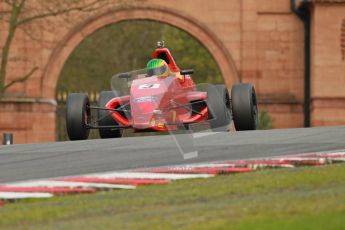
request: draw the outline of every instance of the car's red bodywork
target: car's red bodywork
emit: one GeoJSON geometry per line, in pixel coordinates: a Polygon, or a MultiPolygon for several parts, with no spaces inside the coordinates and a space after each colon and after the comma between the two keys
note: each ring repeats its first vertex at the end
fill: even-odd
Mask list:
{"type": "Polygon", "coordinates": [[[192,109],[193,103],[197,102],[206,102],[207,92],[197,91],[195,84],[190,75],[180,75],[180,69],[176,64],[170,52],[167,48],[157,48],[153,54],[153,58],[159,58],[165,60],[173,73],[177,73],[177,76],[155,76],[136,79],[131,82],[130,95],[113,98],[104,106],[111,110],[117,109],[126,104],[130,104],[130,116],[120,111],[114,111],[110,113],[112,117],[120,126],[125,127],[132,128],[136,131],[164,131],[174,129],[180,124],[187,124],[200,122],[208,119],[208,110],[205,103],[198,107],[198,112],[192,109]]]}

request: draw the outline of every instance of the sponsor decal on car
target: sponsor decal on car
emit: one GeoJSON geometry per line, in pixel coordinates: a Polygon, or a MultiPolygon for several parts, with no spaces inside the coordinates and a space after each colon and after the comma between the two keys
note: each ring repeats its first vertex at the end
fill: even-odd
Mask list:
{"type": "Polygon", "coordinates": [[[160,84],[143,84],[139,86],[138,89],[156,89],[160,87],[160,84]]]}
{"type": "Polygon", "coordinates": [[[135,98],[135,102],[151,102],[156,101],[156,98],[152,96],[145,96],[147,97],[143,97],[135,98]]]}

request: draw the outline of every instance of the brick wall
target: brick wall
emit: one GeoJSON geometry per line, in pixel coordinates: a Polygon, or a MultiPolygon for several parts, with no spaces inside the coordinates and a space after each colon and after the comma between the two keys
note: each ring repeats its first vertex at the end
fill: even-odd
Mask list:
{"type": "MultiPolygon", "coordinates": [[[[40,102],[36,100],[32,99],[31,100],[27,99],[7,99],[0,102],[0,121],[1,133],[9,132],[14,134],[14,143],[17,144],[25,143],[42,142],[48,142],[55,141],[55,104],[48,101],[44,102],[40,102]]],[[[3,137],[1,135],[0,139],[3,137]]]]}
{"type": "Polygon", "coordinates": [[[242,80],[246,82],[253,82],[259,95],[260,105],[260,109],[267,110],[274,120],[274,127],[278,128],[297,127],[303,126],[303,112],[302,108],[303,100],[303,80],[304,68],[303,45],[303,25],[295,15],[290,10],[290,5],[289,1],[282,0],[270,1],[251,1],[243,1],[242,22],[241,69],[242,80]]]}
{"type": "Polygon", "coordinates": [[[312,113],[312,126],[335,125],[345,125],[345,93],[344,89],[345,81],[345,62],[343,58],[343,48],[342,44],[344,34],[345,4],[338,4],[320,3],[313,6],[312,25],[312,74],[311,78],[312,88],[312,105],[311,109],[312,113]]]}

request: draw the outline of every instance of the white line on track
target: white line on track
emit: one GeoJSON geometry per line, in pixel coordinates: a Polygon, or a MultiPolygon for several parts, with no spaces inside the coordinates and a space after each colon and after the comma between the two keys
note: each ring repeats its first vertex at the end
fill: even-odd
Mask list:
{"type": "MultiPolygon", "coordinates": [[[[2,186],[31,187],[58,187],[81,188],[116,189],[134,189],[135,186],[130,185],[99,183],[94,183],[62,181],[55,181],[52,179],[42,179],[38,180],[34,180],[4,184],[0,184],[2,186]]],[[[86,177],[101,178],[146,179],[159,179],[176,180],[181,179],[204,178],[212,177],[215,175],[205,174],[181,174],[159,173],[138,172],[116,171],[107,171],[109,172],[82,175],[86,177]]],[[[345,149],[337,150],[331,150],[319,152],[305,153],[290,155],[275,156],[268,158],[256,158],[246,159],[247,161],[264,159],[277,160],[281,159],[292,160],[322,160],[327,159],[327,156],[334,156],[330,160],[336,160],[345,161],[345,149]],[[311,153],[311,157],[303,156],[311,153]]],[[[6,200],[10,200],[32,198],[48,198],[53,196],[53,194],[36,192],[31,193],[23,192],[0,192],[0,199],[6,200]]],[[[228,167],[233,164],[230,162],[210,162],[208,163],[191,164],[185,165],[162,166],[158,168],[199,168],[228,167]]],[[[204,137],[210,135],[216,134],[216,132],[202,133],[193,134],[195,138],[204,137]]]]}
{"type": "Polygon", "coordinates": [[[107,173],[103,173],[84,175],[89,177],[108,178],[124,178],[129,179],[127,178],[134,179],[161,179],[174,180],[185,179],[202,178],[206,178],[213,177],[213,175],[207,174],[178,174],[160,173],[156,173],[136,172],[105,172],[107,173]]]}
{"type": "Polygon", "coordinates": [[[135,186],[129,185],[106,184],[104,183],[96,183],[76,182],[55,181],[49,180],[38,180],[40,181],[35,181],[21,182],[17,183],[7,184],[7,186],[24,187],[58,187],[79,188],[83,188],[114,189],[135,189],[135,186]]]}
{"type": "MultiPolygon", "coordinates": [[[[278,160],[283,159],[292,159],[293,157],[297,158],[302,157],[305,155],[313,154],[320,155],[320,158],[324,158],[326,154],[327,155],[332,156],[340,154],[341,155],[345,156],[345,149],[337,149],[333,150],[322,151],[314,152],[307,152],[295,154],[284,155],[280,155],[276,156],[268,157],[266,159],[278,160]]],[[[263,159],[265,158],[260,158],[263,159]]],[[[308,158],[303,158],[306,159],[308,158]]],[[[254,157],[253,159],[255,159],[254,157]]],[[[248,160],[250,160],[249,158],[248,160]]]]}
{"type": "Polygon", "coordinates": [[[0,192],[0,199],[8,200],[17,199],[37,198],[48,198],[53,197],[53,194],[49,193],[34,193],[16,192],[0,192]]]}
{"type": "Polygon", "coordinates": [[[228,167],[232,167],[236,165],[232,163],[209,163],[207,164],[189,164],[183,165],[171,166],[157,167],[149,169],[147,170],[153,170],[158,168],[161,169],[186,169],[203,168],[217,168],[228,167]]]}
{"type": "Polygon", "coordinates": [[[329,156],[340,155],[341,155],[345,157],[345,154],[344,150],[342,151],[336,152],[328,153],[329,156]]]}

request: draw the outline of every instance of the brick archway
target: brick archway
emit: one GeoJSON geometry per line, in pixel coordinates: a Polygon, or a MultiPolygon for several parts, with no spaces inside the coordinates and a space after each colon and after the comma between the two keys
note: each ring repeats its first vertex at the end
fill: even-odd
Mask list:
{"type": "Polygon", "coordinates": [[[65,37],[56,47],[53,51],[47,64],[44,70],[42,81],[42,98],[55,98],[55,89],[62,69],[69,56],[82,40],[104,26],[126,20],[153,20],[172,25],[181,29],[189,33],[202,43],[207,48],[218,64],[226,85],[229,86],[234,83],[239,82],[239,75],[232,57],[222,43],[214,33],[196,19],[185,15],[179,12],[173,10],[160,7],[141,7],[115,8],[99,15],[90,18],[84,22],[78,25],[68,33],[65,37]]]}
{"type": "MultiPolygon", "coordinates": [[[[216,5],[211,1],[195,1],[177,0],[173,1],[155,0],[137,0],[129,1],[109,0],[109,5],[86,12],[74,12],[33,22],[29,26],[17,31],[13,41],[9,58],[6,80],[8,82],[26,74],[35,67],[39,68],[28,80],[11,86],[6,92],[6,98],[0,99],[0,132],[14,132],[16,143],[55,141],[55,120],[56,114],[55,91],[63,66],[75,48],[88,36],[105,26],[127,20],[152,20],[172,25],[185,31],[200,41],[214,57],[228,86],[238,81],[253,83],[259,96],[260,110],[266,110],[273,119],[273,126],[277,128],[298,127],[303,126],[304,78],[304,30],[303,23],[291,11],[290,0],[283,0],[278,4],[273,4],[268,0],[259,1],[219,0],[216,5]],[[24,29],[33,33],[27,34],[24,29]]],[[[345,8],[345,4],[314,0],[307,3],[311,12],[312,29],[311,48],[313,55],[311,66],[311,88],[312,94],[311,103],[312,125],[328,125],[345,124],[345,118],[340,114],[345,114],[344,103],[345,91],[338,89],[345,78],[344,71],[344,45],[341,37],[345,8]],[[331,24],[340,26],[322,26],[331,24]],[[324,114],[334,114],[331,116],[324,116],[324,114]],[[331,13],[333,17],[328,17],[331,13]]],[[[0,20],[0,47],[5,42],[7,30],[7,20],[0,20]]],[[[30,1],[28,9],[39,7],[39,2],[30,1]]],[[[7,5],[0,0],[0,8],[7,5]]]]}

